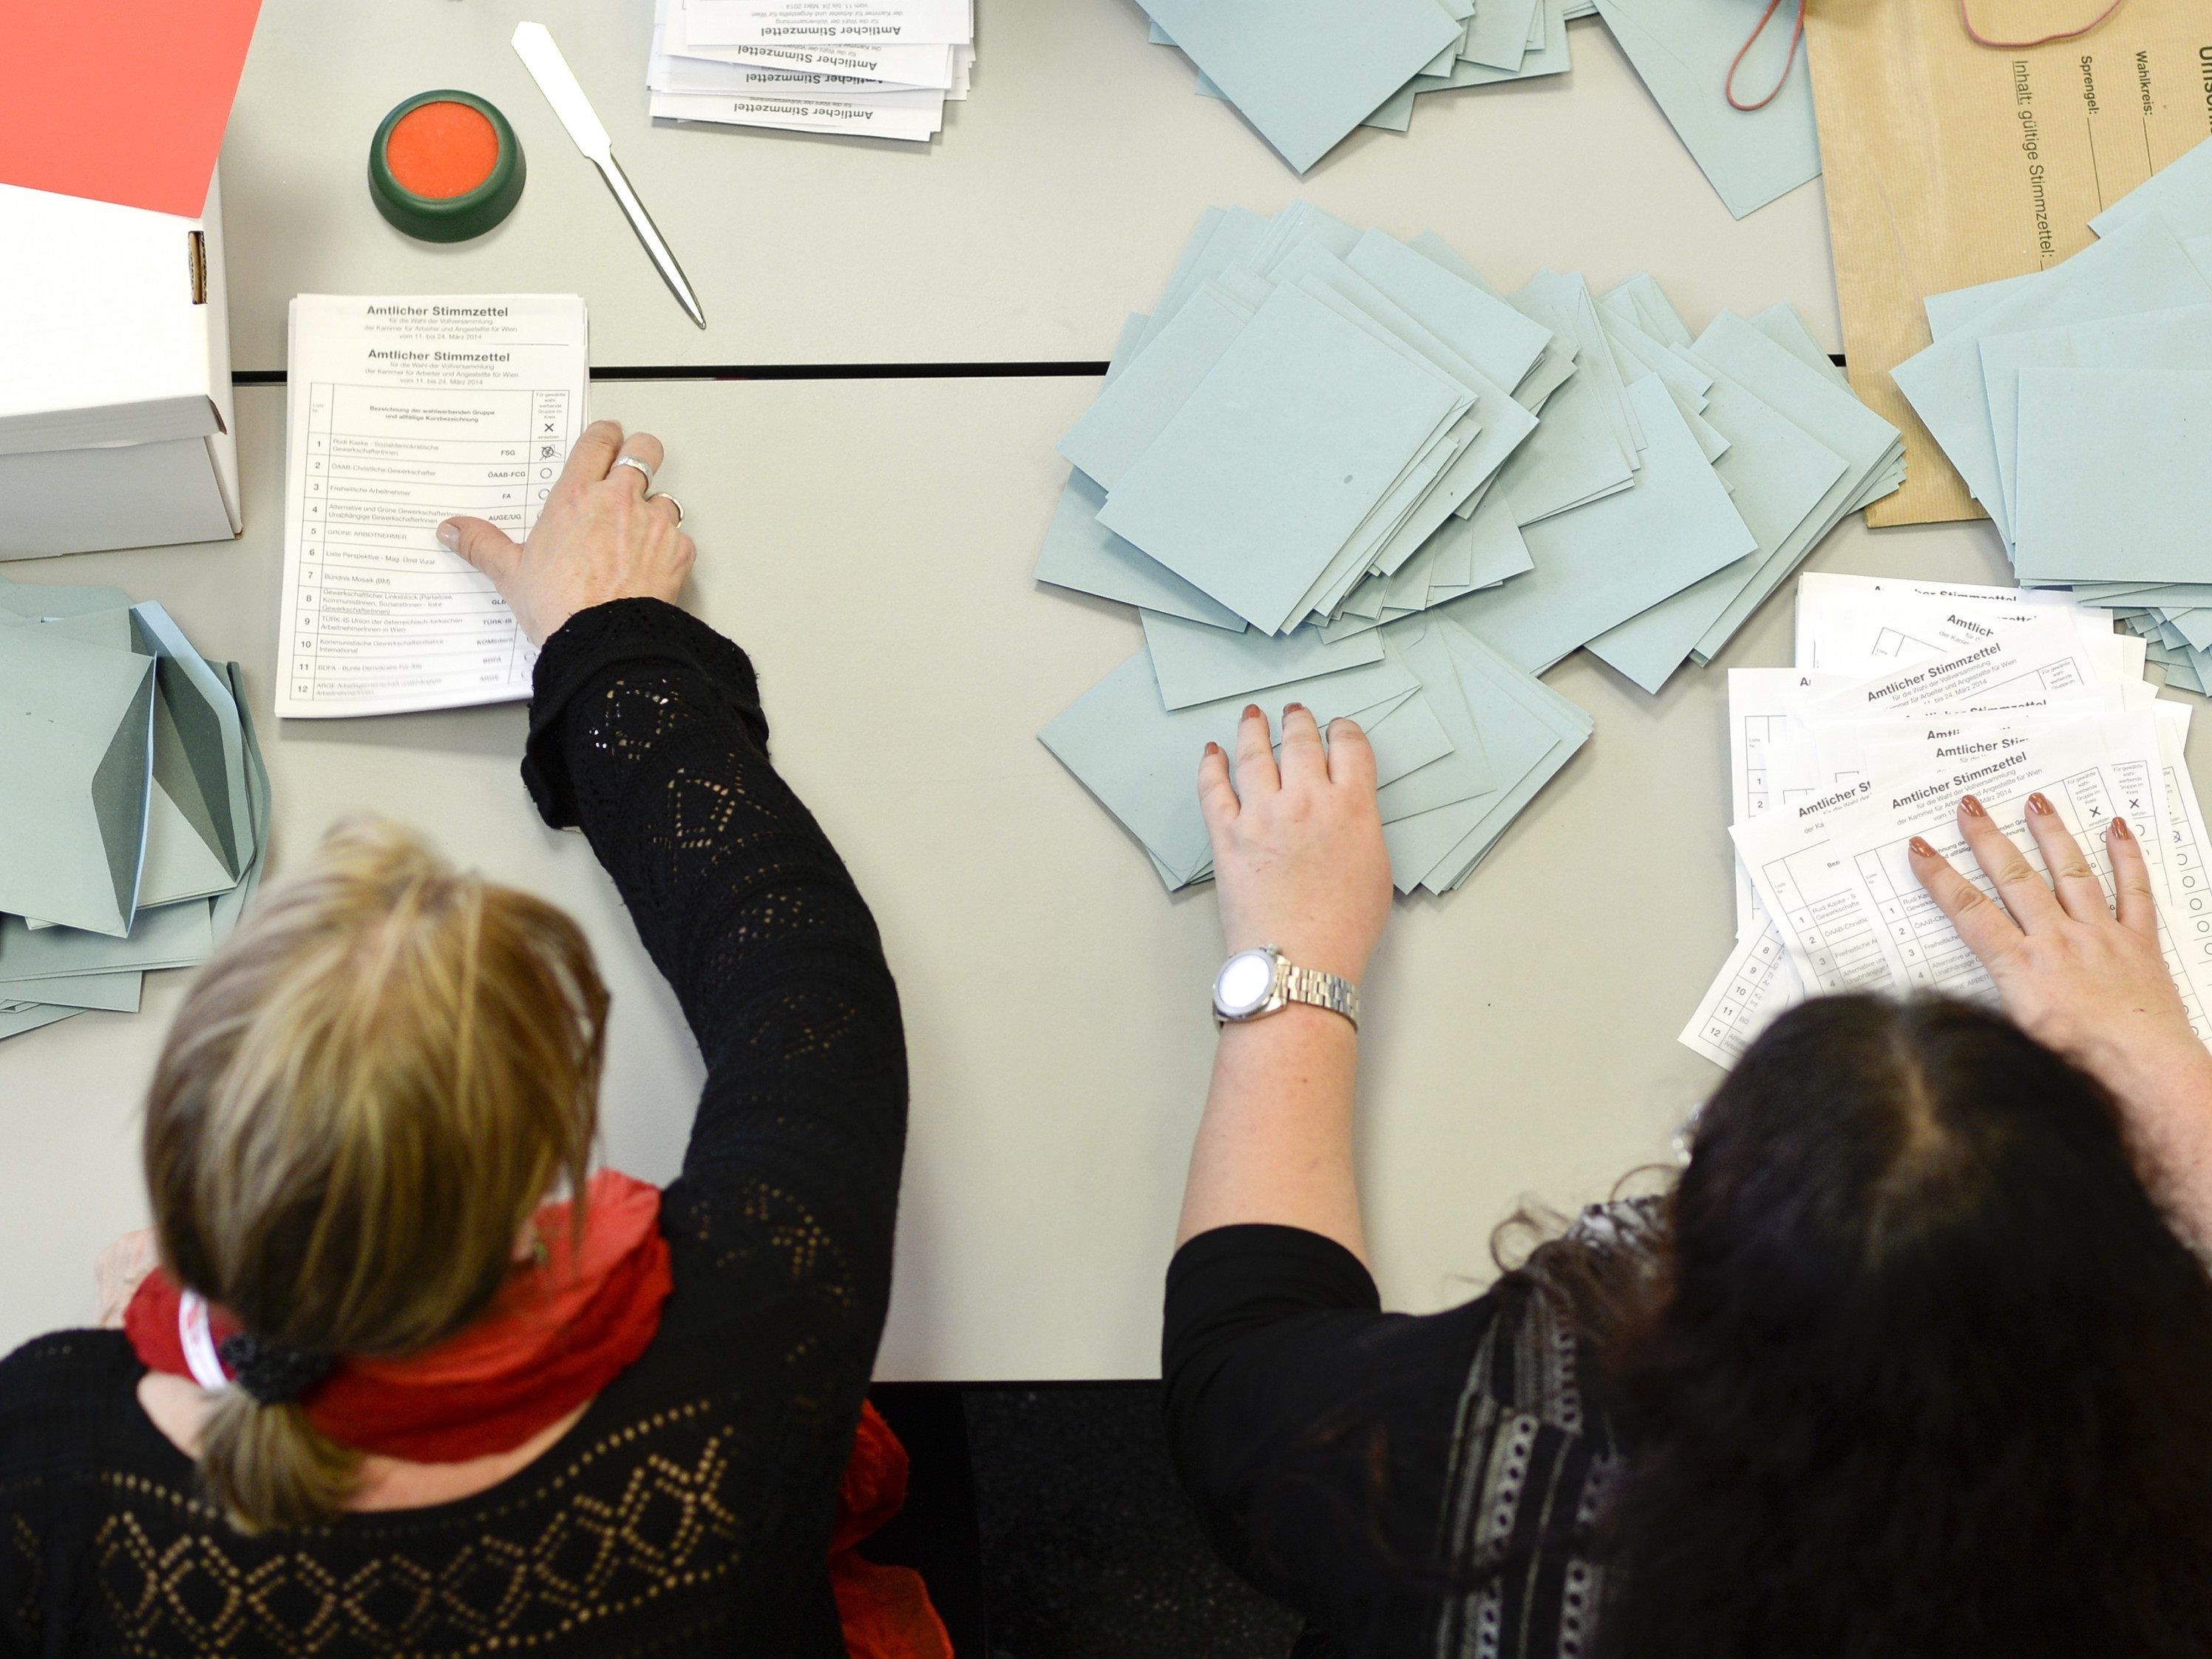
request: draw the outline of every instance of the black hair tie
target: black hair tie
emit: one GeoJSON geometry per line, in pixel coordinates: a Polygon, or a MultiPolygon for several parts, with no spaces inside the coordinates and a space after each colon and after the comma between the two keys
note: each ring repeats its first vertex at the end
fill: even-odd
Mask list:
{"type": "Polygon", "coordinates": [[[305,1350],[241,1332],[222,1340],[217,1353],[236,1384],[258,1404],[268,1406],[294,1403],[327,1375],[336,1363],[334,1356],[305,1350]]]}

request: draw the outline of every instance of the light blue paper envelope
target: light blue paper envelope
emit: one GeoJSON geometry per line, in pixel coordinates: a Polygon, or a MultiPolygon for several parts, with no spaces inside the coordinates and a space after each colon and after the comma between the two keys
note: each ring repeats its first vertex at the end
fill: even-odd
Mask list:
{"type": "Polygon", "coordinates": [[[1487,796],[1385,823],[1383,835],[1392,856],[1394,881],[1403,892],[1421,885],[1440,893],[1460,883],[1519,813],[1589,736],[1594,725],[1586,714],[1441,617],[1431,616],[1399,625],[1405,629],[1425,629],[1449,649],[1470,713],[1482,735],[1499,788],[1487,796]]]}
{"type": "Polygon", "coordinates": [[[2212,304],[2102,319],[2051,329],[1984,336],[1978,343],[1985,397],[2005,510],[2000,525],[2017,523],[2018,375],[2024,368],[2062,368],[2212,369],[2212,304]]]}
{"type": "Polygon", "coordinates": [[[157,659],[154,719],[154,775],[137,902],[149,906],[211,895],[233,886],[242,866],[245,769],[238,715],[227,685],[194,650],[161,607],[152,604],[47,617],[33,624],[62,637],[157,659]]]}
{"type": "Polygon", "coordinates": [[[1517,68],[1506,70],[1480,63],[1462,60],[1455,64],[1449,78],[1420,88],[1425,92],[1487,86],[1563,73],[1571,69],[1571,50],[1565,24],[1567,11],[1565,0],[1540,0],[1532,13],[1528,33],[1517,68]]]}
{"type": "Polygon", "coordinates": [[[70,639],[46,624],[0,629],[0,910],[119,937],[128,932],[137,903],[151,787],[155,669],[153,659],[70,639]]]}
{"type": "Polygon", "coordinates": [[[2143,217],[2081,252],[1897,366],[1892,377],[1978,501],[2010,540],[1980,370],[1979,337],[2212,301],[2212,289],[2170,230],[2158,219],[2143,217]]]}
{"type": "Polygon", "coordinates": [[[2127,193],[2088,222],[2100,238],[2106,238],[2144,218],[2155,218],[2164,222],[2178,238],[2185,239],[2212,233],[2212,141],[2207,139],[2158,167],[2144,183],[2127,193]]]}
{"type": "Polygon", "coordinates": [[[209,900],[196,900],[139,910],[128,936],[119,938],[59,926],[32,932],[15,915],[0,917],[0,995],[6,994],[9,982],[59,975],[190,966],[205,959],[215,944],[209,900]]]}
{"type": "Polygon", "coordinates": [[[2212,581],[2212,372],[2029,368],[2019,373],[2020,517],[2014,562],[2023,576],[2040,580],[2212,581]]]}
{"type": "MultiPolygon", "coordinates": [[[[215,858],[226,887],[240,876],[250,853],[243,719],[228,681],[202,657],[161,605],[149,603],[135,607],[132,613],[143,645],[160,659],[155,762],[156,784],[215,858]]],[[[203,894],[165,890],[147,891],[142,902],[153,904],[203,894]]]]}
{"type": "MultiPolygon", "coordinates": [[[[1597,0],[1599,13],[1680,138],[1734,217],[1740,218],[1818,175],[1820,168],[1807,52],[1794,52],[1778,94],[1763,107],[1748,112],[1731,107],[1723,88],[1733,60],[1750,30],[1743,7],[1701,0],[1597,0]]],[[[1771,29],[1737,71],[1739,95],[1762,96],[1774,83],[1784,33],[1771,29]]]]}
{"type": "MultiPolygon", "coordinates": [[[[1748,319],[1751,325],[1838,388],[1856,397],[1845,372],[1815,340],[1802,319],[1787,302],[1778,302],[1748,319]]],[[[1854,511],[1901,488],[1905,480],[1907,465],[1901,432],[1893,443],[1890,459],[1875,470],[1844,510],[1854,511]]]]}
{"type": "Polygon", "coordinates": [[[272,796],[270,780],[251,717],[242,669],[235,661],[218,665],[230,688],[241,720],[247,765],[247,795],[252,840],[251,850],[241,880],[230,890],[216,897],[210,904],[210,933],[211,944],[218,944],[228,937],[255,896],[265,870],[270,836],[272,796]]]}
{"type": "Polygon", "coordinates": [[[1644,437],[1623,394],[1624,378],[1595,309],[1595,300],[1584,279],[1577,273],[1560,273],[1544,267],[1516,292],[1514,300],[1552,318],[1552,325],[1571,335],[1577,343],[1577,361],[1583,374],[1604,388],[1608,417],[1626,459],[1632,468],[1644,445],[1644,437]]]}
{"type": "Polygon", "coordinates": [[[1105,385],[1097,400],[1058,445],[1059,453],[1109,492],[1133,462],[1158,436],[1213,367],[1251,317],[1251,309],[1211,282],[1191,296],[1169,324],[1105,385]]]}
{"type": "Polygon", "coordinates": [[[1590,652],[1649,693],[1656,694],[1767,560],[1787,550],[1799,559],[1810,550],[1814,536],[1827,527],[1814,517],[1846,471],[1845,460],[1739,384],[1723,375],[1711,374],[1706,416],[1729,441],[1729,451],[1713,465],[1729,491],[1732,503],[1758,543],[1753,552],[1589,642],[1590,652]]]}
{"type": "Polygon", "coordinates": [[[26,617],[64,617],[129,607],[130,595],[115,587],[21,583],[0,580],[0,609],[26,617]]]}
{"type": "Polygon", "coordinates": [[[1371,228],[1364,234],[1345,262],[1489,379],[1511,392],[1541,360],[1552,332],[1499,298],[1380,230],[1371,228]]]}
{"type": "Polygon", "coordinates": [[[1200,287],[1244,260],[1268,233],[1271,219],[1242,208],[1208,210],[1187,246],[1176,270],[1149,318],[1140,319],[1139,331],[1133,340],[1126,333],[1114,353],[1116,364],[1125,363],[1146,349],[1200,287]]]}
{"type": "Polygon", "coordinates": [[[1933,340],[1939,340],[1996,305],[2025,290],[2041,278],[2045,272],[2039,270],[1980,284],[1927,295],[1923,303],[1933,340]]]}
{"type": "Polygon", "coordinates": [[[5,986],[5,994],[10,1000],[60,1008],[125,1012],[137,1012],[141,1003],[143,974],[135,969],[114,972],[52,976],[46,978],[10,981],[5,986]]]}
{"type": "Polygon", "coordinates": [[[1493,769],[1483,736],[1467,702],[1449,646],[1437,629],[1426,627],[1419,617],[1379,632],[1380,641],[1394,659],[1419,677],[1425,702],[1449,741],[1449,753],[1380,789],[1378,805],[1384,823],[1495,794],[1502,781],[1493,769]]]}
{"type": "Polygon", "coordinates": [[[1445,516],[1473,499],[1536,427],[1536,419],[1514,401],[1505,386],[1487,375],[1349,265],[1319,249],[1308,249],[1281,266],[1282,280],[1294,282],[1343,316],[1441,372],[1472,403],[1455,428],[1468,441],[1434,489],[1374,556],[1375,566],[1386,574],[1396,570],[1438,528],[1445,516]]]}
{"type": "Polygon", "coordinates": [[[1625,280],[1607,294],[1626,299],[1642,318],[1645,331],[1666,343],[1686,348],[1692,343],[1694,335],[1656,279],[1648,273],[1638,273],[1625,280]]]}
{"type": "Polygon", "coordinates": [[[1576,348],[1572,337],[1558,333],[1510,296],[1503,295],[1433,231],[1424,231],[1407,245],[1419,255],[1487,294],[1491,294],[1545,329],[1550,340],[1538,362],[1512,391],[1516,399],[1532,412],[1541,413],[1550,395],[1573,374],[1576,348]]]}
{"type": "Polygon", "coordinates": [[[1382,644],[1370,636],[1330,644],[1309,627],[1279,636],[1249,630],[1237,634],[1147,611],[1141,613],[1147,645],[1165,708],[1175,709],[1255,693],[1263,690],[1382,660],[1382,644]]]}
{"type": "Polygon", "coordinates": [[[1145,0],[1151,16],[1297,173],[1304,173],[1461,35],[1462,30],[1432,0],[1145,0]]]}
{"type": "Polygon", "coordinates": [[[1105,492],[1079,471],[1070,471],[1033,574],[1041,582],[1163,612],[1233,632],[1246,626],[1241,618],[1101,525],[1097,516],[1106,500],[1105,492]]]}
{"type": "Polygon", "coordinates": [[[73,1007],[56,1007],[33,1006],[0,1012],[0,1040],[22,1035],[74,1017],[85,1011],[73,1007]]]}
{"type": "Polygon", "coordinates": [[[1536,0],[1478,0],[1476,10],[1457,55],[1465,60],[1517,76],[1528,50],[1528,40],[1537,14],[1536,0]]]}
{"type": "Polygon", "coordinates": [[[1626,388],[1648,442],[1634,489],[1522,527],[1536,568],[1491,591],[1450,602],[1442,612],[1524,669],[1538,672],[1599,635],[1755,550],[1756,542],[1660,382],[1650,376],[1626,388]]]}
{"type": "Polygon", "coordinates": [[[1268,299],[1188,402],[1109,495],[1099,521],[1255,625],[1274,633],[1286,627],[1299,600],[1380,500],[1453,415],[1450,391],[1297,289],[1279,288],[1268,299]]]}
{"type": "MultiPolygon", "coordinates": [[[[1039,738],[1104,806],[1180,884],[1205,865],[1208,843],[1196,795],[1197,766],[1206,741],[1218,742],[1232,754],[1244,700],[1235,699],[1173,711],[1164,708],[1147,650],[1140,649],[1042,730],[1039,738]]],[[[1418,678],[1386,660],[1274,690],[1270,702],[1303,702],[1322,722],[1417,693],[1418,678]]]]}
{"type": "MultiPolygon", "coordinates": [[[[1240,618],[1097,523],[1097,516],[1105,500],[1105,491],[1077,471],[1066,481],[1033,575],[1040,581],[1239,632],[1245,626],[1240,618]]],[[[1138,352],[1150,319],[1133,313],[1127,319],[1104,380],[1109,387],[1138,352]]],[[[1205,223],[1184,258],[1187,267],[1196,260],[1211,231],[1205,223]]],[[[1224,216],[1211,210],[1211,222],[1220,225],[1224,216]]],[[[1256,226],[1266,222],[1248,215],[1256,226]]]]}
{"type": "Polygon", "coordinates": [[[1865,480],[1887,465],[1901,441],[1900,434],[1832,376],[1815,368],[1745,319],[1724,311],[1699,335],[1694,349],[1695,359],[1738,383],[1844,460],[1846,470],[1811,516],[1819,520],[1811,536],[1769,559],[1701,638],[1693,654],[1706,661],[1719,650],[1826,532],[1859,501],[1868,488],[1865,480]]]}

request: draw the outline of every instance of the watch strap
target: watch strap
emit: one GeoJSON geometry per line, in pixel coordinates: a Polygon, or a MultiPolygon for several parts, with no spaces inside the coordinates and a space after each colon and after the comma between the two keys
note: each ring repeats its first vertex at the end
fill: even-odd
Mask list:
{"type": "Polygon", "coordinates": [[[1360,1000],[1358,988],[1342,977],[1320,970],[1303,968],[1283,963],[1278,977],[1280,992],[1285,1000],[1327,1008],[1345,1017],[1357,1030],[1359,1023],[1360,1000]]]}

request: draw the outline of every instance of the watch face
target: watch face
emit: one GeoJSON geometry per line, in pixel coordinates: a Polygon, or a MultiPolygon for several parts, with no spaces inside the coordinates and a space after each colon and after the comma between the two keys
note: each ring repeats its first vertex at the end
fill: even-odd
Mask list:
{"type": "Polygon", "coordinates": [[[1258,1009],[1265,1002],[1272,988],[1274,975],[1273,964],[1266,951],[1254,950],[1237,953],[1223,966],[1215,986],[1215,1002],[1221,1013],[1232,1017],[1248,1014],[1258,1009]]]}

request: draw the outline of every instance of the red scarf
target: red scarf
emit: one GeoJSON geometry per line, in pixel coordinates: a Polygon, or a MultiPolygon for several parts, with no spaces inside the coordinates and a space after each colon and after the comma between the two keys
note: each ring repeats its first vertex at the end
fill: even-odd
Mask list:
{"type": "MultiPolygon", "coordinates": [[[[445,1342],[403,1359],[345,1356],[302,1400],[313,1425],[339,1444],[408,1462],[459,1462],[513,1449],[592,1399],[646,1351],[672,1287],[668,1246],[659,1228],[660,1190],[611,1170],[592,1176],[580,1246],[572,1232],[568,1202],[546,1204],[537,1214],[543,1261],[518,1267],[487,1314],[445,1342]]],[[[864,1561],[853,1547],[897,1513],[906,1495],[905,1450],[872,1407],[865,1407],[843,1482],[830,1559],[831,1580],[853,1659],[951,1659],[951,1644],[917,1574],[864,1561]]],[[[141,1362],[154,1371],[192,1376],[179,1316],[186,1298],[163,1269],[143,1279],[125,1311],[125,1331],[141,1362]]],[[[241,1328],[223,1309],[206,1307],[207,1335],[214,1346],[241,1328]]]]}

